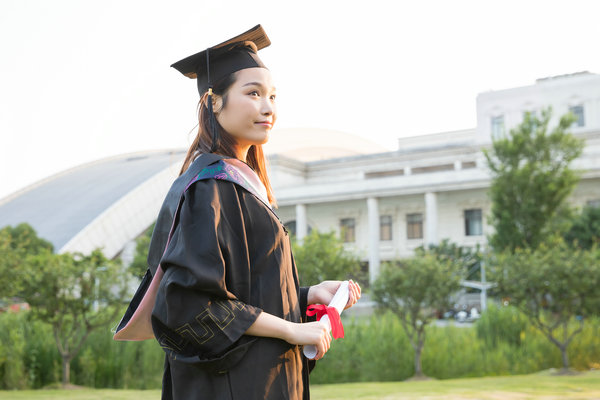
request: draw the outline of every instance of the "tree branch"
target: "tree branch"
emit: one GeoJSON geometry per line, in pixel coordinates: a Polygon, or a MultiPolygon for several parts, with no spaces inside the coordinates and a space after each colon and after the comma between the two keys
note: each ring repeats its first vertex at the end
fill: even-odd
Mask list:
{"type": "Polygon", "coordinates": [[[565,343],[565,346],[568,346],[574,337],[581,332],[582,332],[584,324],[583,318],[582,320],[580,320],[579,328],[574,331],[568,338],[565,343]]]}
{"type": "Polygon", "coordinates": [[[58,328],[55,326],[53,326],[53,332],[55,340],[56,343],[60,354],[64,357],[66,354],[66,353],[62,344],[59,338],[58,332],[58,328]]]}

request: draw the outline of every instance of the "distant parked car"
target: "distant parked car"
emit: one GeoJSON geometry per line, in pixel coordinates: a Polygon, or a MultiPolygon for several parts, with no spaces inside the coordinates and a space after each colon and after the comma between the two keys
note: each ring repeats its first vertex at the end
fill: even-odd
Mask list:
{"type": "Polygon", "coordinates": [[[470,314],[467,319],[468,322],[472,322],[475,321],[481,317],[481,316],[478,310],[474,307],[470,310],[470,314]]]}
{"type": "Polygon", "coordinates": [[[462,310],[458,312],[457,312],[454,317],[459,322],[466,322],[467,320],[468,314],[466,311],[462,311],[462,310]]]}

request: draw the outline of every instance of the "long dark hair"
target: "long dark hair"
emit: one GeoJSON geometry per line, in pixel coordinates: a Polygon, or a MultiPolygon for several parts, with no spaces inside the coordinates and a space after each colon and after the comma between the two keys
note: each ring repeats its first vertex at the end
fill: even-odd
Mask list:
{"type": "MultiPolygon", "coordinates": [[[[198,104],[198,132],[188,151],[179,175],[183,174],[187,170],[197,154],[210,153],[213,142],[210,129],[209,116],[206,100],[207,96],[203,95],[198,104]]],[[[267,167],[266,158],[263,151],[262,145],[251,145],[248,151],[246,160],[241,160],[246,162],[256,173],[266,188],[269,202],[273,205],[277,205],[267,172],[267,167]]],[[[224,130],[217,120],[216,122],[218,135],[216,153],[236,159],[236,155],[234,151],[235,141],[234,137],[224,130]]],[[[213,89],[213,93],[222,97],[222,107],[226,106],[228,90],[232,86],[236,79],[236,73],[231,73],[214,84],[213,89]]]]}

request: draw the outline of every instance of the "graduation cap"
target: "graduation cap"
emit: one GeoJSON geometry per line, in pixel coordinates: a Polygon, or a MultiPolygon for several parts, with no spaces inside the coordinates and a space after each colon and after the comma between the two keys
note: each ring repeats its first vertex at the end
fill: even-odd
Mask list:
{"type": "Polygon", "coordinates": [[[266,68],[258,56],[257,51],[270,45],[270,41],[261,25],[257,25],[251,29],[226,41],[176,62],[171,66],[189,78],[197,80],[197,85],[200,96],[208,91],[207,103],[213,140],[211,152],[216,150],[217,137],[216,122],[212,108],[212,84],[232,73],[244,69],[258,67],[266,68]]]}

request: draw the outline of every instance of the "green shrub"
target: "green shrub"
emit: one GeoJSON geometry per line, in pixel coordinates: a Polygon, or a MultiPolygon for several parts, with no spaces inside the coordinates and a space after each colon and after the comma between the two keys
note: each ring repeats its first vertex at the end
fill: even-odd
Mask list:
{"type": "MultiPolygon", "coordinates": [[[[532,326],[519,327],[516,341],[517,328],[503,325],[520,324],[520,317],[509,307],[491,307],[474,326],[452,325],[444,327],[430,326],[422,358],[423,371],[426,375],[440,379],[529,373],[550,368],[558,368],[561,364],[560,351],[532,326]]],[[[414,352],[397,316],[389,312],[364,318],[344,318],[345,338],[334,342],[325,357],[317,363],[315,373],[311,374],[311,382],[315,384],[368,381],[399,381],[414,375],[414,352]]],[[[79,354],[71,363],[72,383],[79,385],[102,388],[156,389],[161,387],[164,353],[155,341],[131,342],[117,342],[112,340],[112,333],[107,328],[93,332],[79,354]]],[[[61,374],[61,361],[49,326],[29,318],[28,313],[0,313],[0,389],[40,388],[59,381],[61,374]]],[[[600,318],[587,319],[583,332],[575,338],[569,349],[569,356],[573,368],[582,370],[600,366],[600,318]]]]}
{"type": "Polygon", "coordinates": [[[26,342],[23,355],[25,366],[28,372],[28,388],[40,388],[49,383],[58,381],[61,376],[61,359],[57,350],[50,326],[32,318],[30,314],[18,315],[19,319],[23,325],[24,338],[26,342]]]}
{"type": "Polygon", "coordinates": [[[27,378],[23,356],[26,343],[24,335],[24,329],[23,324],[19,323],[19,319],[17,315],[11,313],[7,313],[5,319],[12,329],[0,329],[0,341],[9,345],[3,345],[0,353],[0,357],[2,378],[1,383],[3,389],[22,389],[27,387],[27,378]]]}
{"type": "MultiPolygon", "coordinates": [[[[433,326],[429,327],[422,358],[423,371],[426,375],[440,379],[518,374],[524,374],[561,366],[560,351],[532,326],[512,307],[490,307],[474,327],[465,325],[433,326]]],[[[359,381],[394,381],[406,379],[414,374],[413,351],[397,317],[390,312],[367,319],[344,321],[346,335],[344,339],[334,341],[330,349],[323,359],[317,363],[316,373],[310,376],[313,383],[335,383],[359,381]]],[[[600,364],[600,342],[597,338],[600,327],[600,318],[587,320],[583,333],[576,338],[568,351],[574,369],[584,370],[600,364]]]]}
{"type": "Polygon", "coordinates": [[[344,320],[345,338],[334,341],[324,358],[316,363],[318,372],[311,375],[311,382],[318,384],[323,383],[353,382],[360,381],[393,381],[402,380],[414,374],[413,357],[414,352],[402,327],[398,318],[389,311],[383,314],[372,316],[368,319],[358,320],[354,319],[344,320]]]}
{"type": "Polygon", "coordinates": [[[495,348],[501,341],[513,345],[520,345],[523,332],[527,329],[528,323],[527,317],[522,314],[514,307],[502,306],[498,306],[491,304],[475,325],[478,338],[483,341],[489,347],[495,348]]]}
{"type": "MultiPolygon", "coordinates": [[[[112,339],[112,335],[108,327],[93,332],[71,365],[72,383],[92,387],[146,389],[160,389],[164,359],[164,353],[155,341],[133,342],[117,342],[112,339]]],[[[23,312],[18,314],[10,313],[0,314],[0,389],[11,389],[40,388],[58,382],[61,376],[61,359],[58,353],[50,325],[32,319],[29,313],[23,312]]]]}
{"type": "Polygon", "coordinates": [[[150,340],[139,342],[117,342],[112,339],[112,333],[107,329],[93,332],[83,348],[82,355],[74,360],[72,367],[75,372],[75,383],[87,386],[106,388],[149,389],[161,388],[164,359],[164,353],[156,341],[150,340]]]}

